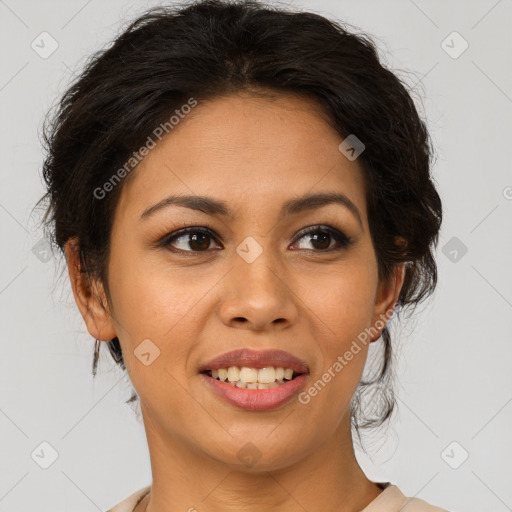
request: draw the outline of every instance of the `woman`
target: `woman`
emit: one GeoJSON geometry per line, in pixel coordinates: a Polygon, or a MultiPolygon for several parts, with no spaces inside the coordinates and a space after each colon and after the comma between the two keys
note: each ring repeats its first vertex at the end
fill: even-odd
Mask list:
{"type": "Polygon", "coordinates": [[[49,206],[44,219],[55,243],[65,253],[74,297],[90,334],[97,340],[93,372],[102,340],[114,358],[128,373],[140,404],[151,460],[153,483],[112,508],[110,512],[227,511],[442,511],[420,499],[407,499],[395,484],[368,480],[355,458],[351,431],[380,425],[390,417],[394,404],[390,379],[391,339],[388,323],[394,312],[417,305],[435,289],[437,274],[433,255],[442,219],[441,202],[430,174],[431,152],[428,132],[401,80],[380,64],[375,46],[367,36],[350,34],[342,25],[310,13],[295,13],[259,3],[208,0],[175,7],[153,9],[134,21],[108,50],[97,52],[63,98],[54,121],[44,129],[47,153],[44,169],[49,206]],[[381,366],[373,382],[361,378],[371,343],[381,347],[381,366]],[[380,388],[369,404],[378,414],[369,418],[362,399],[380,388]]]}

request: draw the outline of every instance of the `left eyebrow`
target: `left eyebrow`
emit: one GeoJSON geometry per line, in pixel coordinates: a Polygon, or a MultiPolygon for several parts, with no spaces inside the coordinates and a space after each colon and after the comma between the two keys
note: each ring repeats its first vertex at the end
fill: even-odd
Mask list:
{"type": "MultiPolygon", "coordinates": [[[[140,219],[146,219],[158,211],[173,205],[180,206],[199,211],[207,214],[228,217],[232,219],[236,217],[234,213],[225,201],[205,196],[180,196],[172,195],[146,209],[141,215],[140,219]]],[[[361,228],[363,228],[362,217],[356,205],[345,195],[341,193],[320,193],[310,195],[306,194],[297,198],[291,199],[285,202],[282,207],[279,214],[279,220],[286,216],[297,214],[305,211],[322,207],[331,204],[339,204],[346,207],[356,218],[361,228]]]]}

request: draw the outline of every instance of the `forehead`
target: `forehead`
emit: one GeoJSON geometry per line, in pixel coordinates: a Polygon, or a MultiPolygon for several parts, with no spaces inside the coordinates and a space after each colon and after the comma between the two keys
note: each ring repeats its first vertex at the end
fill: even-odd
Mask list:
{"type": "Polygon", "coordinates": [[[343,139],[330,125],[326,114],[315,100],[294,95],[279,95],[271,98],[255,96],[247,93],[238,93],[204,102],[200,102],[166,135],[148,153],[131,174],[123,189],[116,211],[135,220],[149,206],[161,200],[170,194],[205,195],[221,198],[233,206],[233,210],[255,211],[271,204],[279,206],[288,198],[310,192],[343,192],[356,204],[363,216],[366,216],[364,180],[362,168],[357,161],[350,161],[339,151],[338,146],[343,139]]]}

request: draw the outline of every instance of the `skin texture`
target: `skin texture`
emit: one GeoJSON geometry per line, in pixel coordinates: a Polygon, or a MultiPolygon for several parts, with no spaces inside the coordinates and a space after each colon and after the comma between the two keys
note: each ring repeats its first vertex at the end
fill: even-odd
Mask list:
{"type": "Polygon", "coordinates": [[[363,172],[357,160],[349,161],[337,148],[343,138],[327,123],[315,101],[291,95],[263,98],[240,92],[200,104],[151,151],[126,181],[114,216],[108,274],[112,303],[103,309],[97,297],[106,305],[105,291],[99,282],[86,283],[80,273],[73,239],[65,248],[74,296],[91,336],[106,341],[118,335],[131,381],[140,398],[150,455],[153,478],[151,493],[137,506],[137,512],[185,511],[193,508],[214,512],[251,511],[359,511],[382,492],[361,470],[355,458],[350,429],[350,401],[360,380],[367,355],[368,344],[306,406],[295,400],[277,409],[263,412],[241,410],[221,400],[204,385],[197,368],[217,355],[239,348],[279,348],[309,363],[308,388],[339,358],[363,330],[372,326],[396,304],[404,275],[400,266],[389,283],[378,282],[377,263],[368,225],[363,172]],[[219,217],[173,205],[141,221],[141,212],[171,194],[209,196],[223,200],[235,211],[235,219],[219,217]],[[348,196],[361,213],[362,228],[350,210],[336,203],[277,219],[283,202],[307,193],[340,192],[348,196]],[[153,245],[167,234],[188,226],[205,226],[206,222],[217,236],[191,245],[190,234],[174,240],[172,247],[190,251],[182,255],[153,245]],[[348,247],[326,252],[325,247],[337,247],[335,239],[313,242],[308,235],[296,236],[304,227],[330,225],[354,240],[348,247]],[[161,349],[160,355],[150,366],[144,366],[133,352],[146,337],[161,349]],[[238,245],[251,235],[264,251],[250,264],[235,252],[238,245]],[[249,468],[236,455],[250,441],[258,448],[260,458],[249,468]]]}

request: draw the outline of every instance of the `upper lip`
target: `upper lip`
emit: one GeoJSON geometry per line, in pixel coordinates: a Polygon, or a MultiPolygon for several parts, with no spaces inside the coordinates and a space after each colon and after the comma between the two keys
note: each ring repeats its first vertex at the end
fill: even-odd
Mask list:
{"type": "Polygon", "coordinates": [[[287,352],[275,349],[259,350],[255,350],[247,348],[243,348],[225,353],[200,366],[199,371],[202,372],[222,368],[228,368],[231,366],[243,367],[262,368],[271,366],[276,367],[292,368],[297,373],[309,373],[309,368],[307,363],[287,352]]]}

